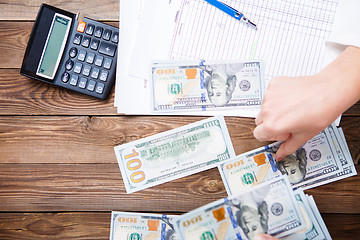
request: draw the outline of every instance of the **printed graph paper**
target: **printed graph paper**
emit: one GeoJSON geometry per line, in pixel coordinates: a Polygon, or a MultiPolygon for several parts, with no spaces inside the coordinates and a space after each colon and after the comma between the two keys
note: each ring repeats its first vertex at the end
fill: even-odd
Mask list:
{"type": "Polygon", "coordinates": [[[266,79],[269,80],[273,77],[282,75],[291,76],[307,75],[316,73],[323,67],[324,53],[324,42],[329,36],[334,20],[337,4],[337,0],[224,0],[223,2],[243,13],[248,18],[258,26],[257,31],[224,13],[218,14],[220,10],[202,0],[184,0],[181,5],[181,9],[176,16],[177,23],[173,37],[169,54],[169,59],[197,59],[201,58],[209,60],[233,60],[264,59],[266,64],[266,79]]]}

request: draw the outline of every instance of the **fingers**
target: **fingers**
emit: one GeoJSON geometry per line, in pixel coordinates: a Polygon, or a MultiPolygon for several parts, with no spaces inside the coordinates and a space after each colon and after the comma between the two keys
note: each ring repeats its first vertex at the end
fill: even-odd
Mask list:
{"type": "Polygon", "coordinates": [[[268,141],[272,139],[274,135],[267,129],[266,128],[264,124],[260,124],[254,129],[253,133],[254,137],[260,141],[268,141]]]}
{"type": "Polygon", "coordinates": [[[278,239],[270,235],[266,234],[259,234],[255,236],[254,240],[278,240],[278,239]]]}
{"type": "Polygon", "coordinates": [[[260,111],[255,119],[255,123],[258,127],[258,125],[263,123],[263,119],[261,111],[260,111]]]}
{"type": "Polygon", "coordinates": [[[275,157],[276,161],[280,161],[284,159],[287,156],[293,153],[303,145],[307,140],[307,139],[300,135],[291,135],[285,142],[281,144],[281,145],[276,153],[275,157]]]}
{"type": "Polygon", "coordinates": [[[267,128],[264,124],[260,124],[255,128],[253,133],[254,137],[260,141],[284,141],[288,139],[291,135],[291,133],[282,133],[278,132],[278,133],[272,130],[267,128]]]}

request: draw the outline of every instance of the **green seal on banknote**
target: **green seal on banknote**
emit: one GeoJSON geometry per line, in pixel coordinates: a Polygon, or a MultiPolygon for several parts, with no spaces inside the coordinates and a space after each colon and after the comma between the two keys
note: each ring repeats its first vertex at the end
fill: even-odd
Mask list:
{"type": "Polygon", "coordinates": [[[254,181],[254,176],[250,173],[245,173],[242,177],[243,184],[244,183],[248,185],[253,183],[254,181]]]}
{"type": "Polygon", "coordinates": [[[129,240],[141,240],[141,235],[138,233],[131,233],[129,236],[129,240]]]}
{"type": "Polygon", "coordinates": [[[207,231],[205,232],[201,235],[201,240],[213,240],[214,238],[213,234],[211,232],[207,231]]]}

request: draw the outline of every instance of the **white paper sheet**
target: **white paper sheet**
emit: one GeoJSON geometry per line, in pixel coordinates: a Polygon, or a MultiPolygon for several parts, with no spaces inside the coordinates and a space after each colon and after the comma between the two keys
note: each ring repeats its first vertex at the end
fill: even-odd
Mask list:
{"type": "MultiPolygon", "coordinates": [[[[316,1],[312,0],[226,0],[222,1],[244,13],[244,15],[257,25],[258,29],[256,31],[202,0],[173,0],[169,1],[157,0],[146,1],[133,50],[128,72],[124,71],[123,78],[126,74],[132,76],[122,80],[121,88],[126,92],[121,99],[126,99],[122,103],[118,102],[118,112],[123,112],[127,114],[152,114],[150,107],[149,74],[150,63],[155,60],[162,59],[185,59],[226,60],[241,60],[264,59],[266,64],[265,70],[266,80],[269,81],[272,77],[282,75],[292,76],[307,75],[315,73],[323,67],[325,47],[324,42],[330,34],[337,6],[337,0],[316,1]]],[[[234,111],[230,112],[221,112],[226,116],[241,116],[256,117],[256,112],[234,111]]],[[[200,112],[189,115],[217,115],[210,112],[200,112]]],[[[120,25],[123,18],[120,13],[120,25]]]]}

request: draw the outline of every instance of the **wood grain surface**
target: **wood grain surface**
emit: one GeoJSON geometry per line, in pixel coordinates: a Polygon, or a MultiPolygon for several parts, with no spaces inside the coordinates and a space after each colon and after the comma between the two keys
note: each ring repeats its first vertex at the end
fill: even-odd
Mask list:
{"type": "MultiPolygon", "coordinates": [[[[15,239],[24,240],[47,239],[109,239],[110,229],[111,213],[107,212],[56,212],[52,213],[5,213],[0,216],[0,224],[2,227],[0,234],[0,239],[15,239]]],[[[360,226],[360,216],[348,214],[321,214],[326,224],[333,239],[350,239],[354,240],[360,226]]]]}
{"type": "MultiPolygon", "coordinates": [[[[113,148],[115,146],[173,129],[206,118],[201,117],[167,116],[125,116],[117,113],[114,103],[114,88],[108,99],[103,101],[68,90],[30,79],[19,74],[24,53],[37,12],[42,1],[2,0],[0,6],[0,239],[109,239],[111,210],[125,211],[180,214],[226,196],[226,192],[217,169],[212,169],[131,194],[126,193],[113,148]]],[[[333,239],[357,239],[360,233],[360,176],[356,176],[308,190],[307,194],[313,195],[324,220],[329,229],[333,239]]],[[[81,12],[86,16],[115,26],[119,26],[119,1],[111,0],[76,1],[59,0],[48,3],[74,13],[81,12]]],[[[255,127],[254,119],[247,118],[225,117],[236,155],[268,144],[256,140],[251,133],[255,127]]],[[[360,101],[343,114],[341,125],[358,172],[360,171],[360,101]]]]}

